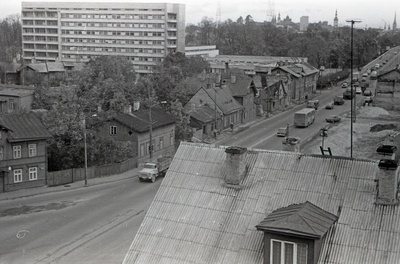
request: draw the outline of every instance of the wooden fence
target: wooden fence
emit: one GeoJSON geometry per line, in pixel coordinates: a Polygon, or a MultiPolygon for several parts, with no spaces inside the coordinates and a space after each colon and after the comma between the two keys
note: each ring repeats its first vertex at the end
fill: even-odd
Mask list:
{"type": "MultiPolygon", "coordinates": [[[[137,162],[137,158],[133,158],[120,163],[97,166],[87,167],[87,179],[113,175],[122,173],[132,169],[137,168],[138,164],[137,162]]],[[[77,181],[81,181],[85,179],[85,168],[74,168],[72,169],[52,172],[48,172],[47,177],[47,186],[53,186],[62,185],[75,182],[77,181]]]]}

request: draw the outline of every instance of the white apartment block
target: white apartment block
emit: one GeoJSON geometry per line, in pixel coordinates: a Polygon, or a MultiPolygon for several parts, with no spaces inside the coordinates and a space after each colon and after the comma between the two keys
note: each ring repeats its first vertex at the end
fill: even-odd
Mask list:
{"type": "Polygon", "coordinates": [[[127,3],[83,2],[22,2],[22,35],[23,57],[25,63],[50,61],[75,62],[84,62],[101,55],[116,55],[128,57],[132,62],[137,73],[147,73],[169,53],[174,52],[185,52],[185,5],[168,3],[127,3]]]}

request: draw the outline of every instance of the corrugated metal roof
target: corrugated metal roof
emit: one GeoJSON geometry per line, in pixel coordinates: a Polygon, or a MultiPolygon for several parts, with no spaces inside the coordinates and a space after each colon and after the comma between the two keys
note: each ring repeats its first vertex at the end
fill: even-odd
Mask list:
{"type": "Polygon", "coordinates": [[[10,133],[11,137],[7,139],[12,142],[31,140],[38,140],[50,138],[52,137],[43,124],[39,119],[34,113],[25,113],[21,114],[14,114],[2,115],[0,118],[0,126],[4,126],[12,130],[10,133]]]}
{"type": "MultiPolygon", "coordinates": [[[[115,120],[121,123],[139,133],[147,131],[150,129],[149,110],[141,110],[136,112],[122,114],[114,117],[115,120]]],[[[153,122],[152,128],[156,128],[171,124],[176,123],[176,118],[172,115],[168,113],[161,109],[152,108],[152,124],[153,122]]]]}
{"type": "Polygon", "coordinates": [[[303,154],[291,152],[249,149],[244,155],[244,161],[249,168],[240,188],[230,188],[224,183],[225,171],[225,147],[201,144],[181,143],[179,148],[161,185],[126,256],[123,263],[263,263],[263,233],[255,228],[266,216],[277,209],[308,201],[328,212],[340,216],[327,233],[323,243],[318,263],[346,264],[351,263],[397,263],[400,258],[400,211],[399,206],[384,206],[375,203],[376,187],[376,175],[379,169],[377,161],[303,154]]]}

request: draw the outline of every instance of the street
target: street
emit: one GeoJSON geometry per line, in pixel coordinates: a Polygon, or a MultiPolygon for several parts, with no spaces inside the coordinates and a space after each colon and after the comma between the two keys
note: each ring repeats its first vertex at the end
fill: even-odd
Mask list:
{"type": "MultiPolygon", "coordinates": [[[[217,144],[224,145],[235,145],[244,147],[261,149],[282,150],[282,137],[277,137],[276,133],[279,127],[286,127],[289,123],[289,137],[299,137],[302,142],[307,140],[318,132],[319,130],[327,125],[325,118],[330,115],[341,115],[345,113],[349,113],[351,105],[349,100],[345,100],[345,104],[341,105],[335,105],[333,109],[329,110],[325,109],[326,104],[332,101],[335,96],[341,96],[344,91],[340,86],[338,86],[322,91],[323,92],[318,91],[314,99],[320,100],[320,105],[316,113],[314,123],[306,128],[298,128],[293,126],[293,121],[294,113],[299,110],[306,107],[306,103],[293,107],[293,108],[261,121],[250,128],[228,138],[217,141],[217,144]]],[[[363,100],[364,96],[359,94],[356,97],[358,104],[363,100]]]]}
{"type": "Polygon", "coordinates": [[[91,186],[78,188],[69,190],[67,186],[64,191],[45,193],[45,194],[6,200],[0,200],[0,225],[4,227],[0,234],[0,264],[15,263],[101,263],[121,263],[163,178],[158,178],[155,183],[139,182],[138,178],[133,176],[122,180],[91,186]]]}

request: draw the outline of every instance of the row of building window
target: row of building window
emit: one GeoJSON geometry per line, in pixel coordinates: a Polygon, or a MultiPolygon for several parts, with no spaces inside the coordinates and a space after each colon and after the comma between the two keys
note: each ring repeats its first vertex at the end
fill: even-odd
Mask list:
{"type": "Polygon", "coordinates": [[[28,41],[37,42],[39,41],[44,42],[58,42],[58,37],[48,36],[23,36],[23,38],[24,42],[28,41]]]}
{"type": "MultiPolygon", "coordinates": [[[[161,136],[157,139],[153,139],[152,141],[152,145],[151,147],[153,152],[156,151],[161,150],[165,148],[164,142],[164,138],[165,137],[161,136]]],[[[142,157],[150,154],[150,141],[148,141],[148,142],[140,144],[140,150],[139,157],[142,157]]],[[[174,143],[174,139],[173,134],[170,134],[169,142],[169,146],[172,146],[174,143]]]]}
{"type": "Polygon", "coordinates": [[[23,31],[24,33],[28,33],[43,34],[58,34],[58,29],[44,28],[24,28],[23,31]]]}
{"type": "Polygon", "coordinates": [[[23,26],[58,26],[58,21],[54,20],[48,20],[50,21],[44,20],[23,20],[22,23],[23,26]]]}
{"type": "MultiPolygon", "coordinates": [[[[165,15],[155,14],[105,14],[75,13],[62,13],[60,18],[64,18],[85,19],[115,19],[144,20],[163,20],[165,19],[165,15]]],[[[176,19],[176,15],[172,14],[169,17],[169,19],[176,19]]]]}
{"type": "Polygon", "coordinates": [[[102,43],[109,44],[118,44],[139,45],[147,45],[145,46],[152,45],[164,45],[165,42],[162,40],[155,40],[129,39],[100,39],[80,38],[62,38],[62,42],[67,43],[91,43],[104,44],[102,43]]]}
{"type": "Polygon", "coordinates": [[[58,50],[58,45],[44,44],[24,44],[24,49],[34,49],[51,50],[58,50]]]}
{"type": "MultiPolygon", "coordinates": [[[[13,159],[17,159],[22,158],[22,146],[20,145],[16,145],[14,146],[13,147],[13,159]]],[[[33,157],[37,156],[37,144],[28,144],[28,157],[33,157]]],[[[4,160],[4,147],[0,146],[0,160],[4,160]]],[[[0,133],[0,137],[1,139],[1,135],[0,133]]]]}
{"type": "MultiPolygon", "coordinates": [[[[19,183],[23,181],[23,170],[21,169],[14,169],[13,172],[13,177],[14,183],[19,183]]],[[[29,181],[37,180],[38,170],[38,168],[36,167],[31,167],[29,168],[28,177],[29,181]]]]}
{"type": "Polygon", "coordinates": [[[40,57],[44,58],[46,57],[51,58],[55,58],[59,57],[59,56],[58,52],[36,52],[28,51],[24,51],[24,57],[28,58],[29,57],[40,57]]]}
{"type": "MultiPolygon", "coordinates": [[[[101,30],[97,31],[93,30],[62,30],[62,34],[67,35],[88,35],[109,36],[137,36],[142,37],[140,36],[153,37],[164,37],[164,32],[156,32],[136,31],[113,31],[101,30]]],[[[174,35],[169,35],[167,36],[172,37],[176,36],[176,34],[174,35]]]]}
{"type": "Polygon", "coordinates": [[[100,27],[104,28],[104,27],[131,28],[164,28],[165,23],[112,23],[108,22],[96,23],[90,22],[92,23],[86,22],[88,23],[82,22],[78,22],[66,21],[61,23],[62,26],[66,27],[70,26],[71,27],[100,27]]]}
{"type": "Polygon", "coordinates": [[[97,47],[85,46],[81,47],[69,46],[62,46],[62,50],[65,51],[70,51],[79,52],[83,51],[104,52],[116,52],[137,53],[158,54],[164,54],[164,49],[156,49],[136,48],[115,47],[97,47]]]}

